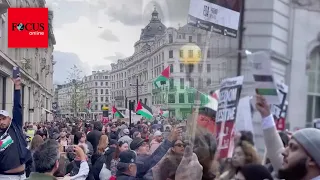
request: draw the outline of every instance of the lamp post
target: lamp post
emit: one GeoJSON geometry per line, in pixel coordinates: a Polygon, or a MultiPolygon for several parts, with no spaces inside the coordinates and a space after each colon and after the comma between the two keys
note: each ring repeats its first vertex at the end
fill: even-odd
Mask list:
{"type": "Polygon", "coordinates": [[[136,76],[136,84],[131,84],[130,82],[130,86],[136,87],[136,99],[138,104],[139,100],[139,91],[138,93],[139,89],[139,86],[145,86],[142,84],[139,85],[138,76],[136,76]]]}
{"type": "MultiPolygon", "coordinates": [[[[136,98],[138,104],[139,101],[139,94],[138,89],[139,91],[139,86],[145,86],[142,84],[139,85],[138,74],[136,77],[136,84],[130,84],[132,83],[128,84],[132,87],[132,86],[135,87],[136,87],[136,98]]],[[[131,102],[129,105],[129,120],[130,122],[129,122],[131,126],[131,110],[134,108],[134,104],[131,102]],[[130,106],[131,103],[131,108],[130,106]]]]}
{"type": "Polygon", "coordinates": [[[244,24],[244,20],[245,16],[244,18],[245,6],[245,0],[242,0],[241,5],[240,19],[239,32],[238,46],[238,50],[237,67],[237,76],[239,76],[241,75],[242,63],[242,53],[241,53],[243,49],[243,34],[245,33],[243,33],[245,29],[244,24]]]}

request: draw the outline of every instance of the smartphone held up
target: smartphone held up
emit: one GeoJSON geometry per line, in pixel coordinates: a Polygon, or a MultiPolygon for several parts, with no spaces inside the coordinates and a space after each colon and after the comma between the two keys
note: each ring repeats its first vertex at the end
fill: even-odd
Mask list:
{"type": "Polygon", "coordinates": [[[63,146],[63,152],[70,153],[70,152],[74,153],[75,152],[74,147],[75,146],[69,145],[67,146],[63,146]]]}
{"type": "Polygon", "coordinates": [[[18,67],[13,67],[13,79],[19,78],[20,76],[20,68],[18,67]]]}

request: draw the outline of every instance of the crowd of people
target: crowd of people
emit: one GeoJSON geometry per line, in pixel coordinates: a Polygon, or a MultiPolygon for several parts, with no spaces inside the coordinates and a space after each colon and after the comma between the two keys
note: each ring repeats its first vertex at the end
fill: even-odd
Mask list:
{"type": "Polygon", "coordinates": [[[181,180],[232,180],[271,180],[275,179],[298,180],[320,180],[320,130],[313,128],[300,129],[292,134],[277,131],[273,117],[270,112],[269,105],[263,97],[257,96],[256,108],[260,113],[262,117],[261,123],[265,142],[266,150],[265,156],[261,157],[257,152],[254,146],[254,141],[252,133],[248,131],[242,131],[237,133],[234,140],[235,144],[231,158],[219,158],[219,151],[216,136],[204,126],[209,119],[204,117],[213,115],[204,109],[200,110],[196,123],[177,124],[166,118],[151,121],[143,119],[135,124],[130,124],[120,121],[103,124],[99,121],[88,123],[80,120],[75,122],[58,121],[39,123],[22,123],[21,98],[20,92],[21,86],[20,78],[14,80],[15,85],[13,114],[12,118],[6,110],[0,110],[0,180],[50,180],[61,179],[84,180],[181,180]]]}

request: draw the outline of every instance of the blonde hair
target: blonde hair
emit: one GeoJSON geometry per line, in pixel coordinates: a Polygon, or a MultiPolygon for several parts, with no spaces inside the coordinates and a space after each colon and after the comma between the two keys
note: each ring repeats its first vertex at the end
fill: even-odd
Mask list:
{"type": "Polygon", "coordinates": [[[30,149],[32,151],[33,151],[37,148],[44,142],[42,137],[39,135],[35,135],[32,140],[31,142],[30,149]]]}
{"type": "Polygon", "coordinates": [[[235,147],[241,147],[241,148],[243,151],[245,155],[245,163],[248,164],[261,164],[261,160],[257,152],[252,144],[251,144],[247,141],[240,141],[238,145],[235,147]]]}
{"type": "Polygon", "coordinates": [[[97,153],[99,154],[103,154],[108,145],[109,141],[108,140],[108,136],[106,135],[102,135],[99,140],[99,143],[97,147],[97,153]]]}

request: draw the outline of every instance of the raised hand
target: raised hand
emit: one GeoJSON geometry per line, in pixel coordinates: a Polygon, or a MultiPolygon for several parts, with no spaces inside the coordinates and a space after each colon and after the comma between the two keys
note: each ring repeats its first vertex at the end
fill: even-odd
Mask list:
{"type": "Polygon", "coordinates": [[[262,117],[263,118],[267,117],[271,114],[270,112],[270,108],[266,100],[263,96],[259,95],[256,95],[256,107],[257,109],[260,113],[262,117]]]}
{"type": "Polygon", "coordinates": [[[197,155],[194,153],[193,152],[192,148],[189,144],[185,149],[184,154],[182,160],[179,165],[176,172],[175,179],[178,180],[201,180],[203,175],[203,168],[201,164],[199,163],[197,155]]]}

